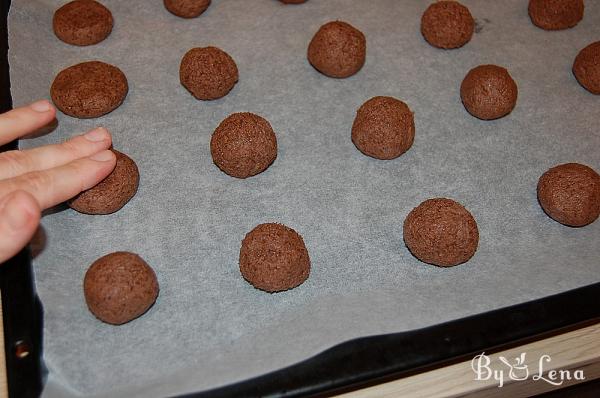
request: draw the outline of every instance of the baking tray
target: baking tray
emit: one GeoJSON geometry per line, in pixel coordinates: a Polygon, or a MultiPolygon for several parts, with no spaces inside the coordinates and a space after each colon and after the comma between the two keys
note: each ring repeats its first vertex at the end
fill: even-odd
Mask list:
{"type": "MultiPolygon", "coordinates": [[[[600,317],[598,302],[600,284],[594,284],[545,298],[408,332],[362,338],[343,343],[296,365],[246,381],[209,391],[200,392],[190,396],[302,396],[327,392],[387,379],[445,363],[483,351],[487,351],[564,328],[591,321],[600,317]]],[[[36,396],[41,391],[43,378],[42,349],[41,307],[35,293],[29,252],[25,250],[0,268],[6,344],[7,372],[11,397],[36,396]],[[15,355],[17,344],[21,353],[24,347],[29,354],[20,358],[15,355]]],[[[6,55],[6,13],[10,2],[2,1],[2,103],[4,111],[10,107],[10,96],[6,55]]]]}
{"type": "MultiPolygon", "coordinates": [[[[0,290],[2,297],[2,305],[4,336],[4,346],[6,362],[6,374],[8,385],[9,397],[31,397],[38,396],[42,388],[42,307],[36,295],[31,265],[29,249],[26,248],[10,260],[0,266],[0,290]],[[24,351],[28,354],[23,356],[24,351]]],[[[0,112],[6,112],[12,108],[9,72],[7,53],[8,48],[7,35],[7,15],[10,5],[10,0],[0,0],[0,112]]],[[[0,152],[17,148],[17,142],[13,142],[0,148],[0,152]]]]}

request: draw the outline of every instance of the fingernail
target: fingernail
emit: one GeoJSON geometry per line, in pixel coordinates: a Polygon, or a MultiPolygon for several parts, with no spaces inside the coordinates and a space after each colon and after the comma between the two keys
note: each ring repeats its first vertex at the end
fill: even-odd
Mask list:
{"type": "Polygon", "coordinates": [[[104,127],[99,127],[84,134],[84,137],[88,140],[92,142],[97,142],[106,140],[108,137],[107,131],[104,127]]]}
{"type": "Polygon", "coordinates": [[[111,151],[107,150],[104,150],[90,157],[90,159],[103,162],[112,160],[114,155],[113,155],[111,151]]]}
{"type": "Polygon", "coordinates": [[[18,201],[18,198],[12,197],[6,204],[3,210],[4,217],[6,218],[8,224],[13,230],[17,230],[21,229],[25,227],[30,217],[29,213],[24,209],[22,207],[18,201]]]}
{"type": "Polygon", "coordinates": [[[34,111],[42,113],[47,112],[51,110],[51,104],[46,100],[41,100],[30,104],[29,108],[30,107],[34,111]]]}

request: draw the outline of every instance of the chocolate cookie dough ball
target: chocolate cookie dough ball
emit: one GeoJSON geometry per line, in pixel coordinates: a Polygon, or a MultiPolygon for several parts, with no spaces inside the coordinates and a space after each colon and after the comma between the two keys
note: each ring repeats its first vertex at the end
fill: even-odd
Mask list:
{"type": "Polygon", "coordinates": [[[574,62],[572,70],[579,83],[585,88],[593,94],[600,95],[600,40],[589,45],[580,51],[574,62]]]}
{"type": "Polygon", "coordinates": [[[305,2],[308,0],[279,0],[283,3],[288,4],[300,4],[305,2]]]}
{"type": "Polygon", "coordinates": [[[116,165],[112,172],[103,180],[95,186],[81,193],[77,196],[66,203],[72,208],[81,213],[87,214],[100,215],[110,214],[119,210],[134,196],[137,191],[139,180],[139,173],[138,168],[134,161],[126,155],[113,149],[112,151],[116,156],[116,165]]]}
{"type": "Polygon", "coordinates": [[[126,77],[120,69],[112,65],[98,61],[91,61],[74,65],[63,70],[57,75],[51,87],[50,93],[53,101],[57,108],[67,115],[79,118],[95,118],[111,112],[122,104],[128,92],[128,83],[126,77]]]}
{"type": "Polygon", "coordinates": [[[256,288],[269,292],[277,292],[295,288],[301,284],[308,278],[310,271],[310,262],[309,255],[302,238],[297,232],[290,228],[281,224],[269,223],[259,225],[246,235],[242,242],[239,263],[242,276],[256,288]]]}
{"type": "Polygon", "coordinates": [[[58,9],[54,14],[53,21],[53,30],[57,37],[64,42],[72,45],[85,46],[95,44],[101,42],[111,33],[113,26],[113,17],[110,11],[103,5],[93,0],[76,0],[66,4],[58,9]]]}
{"type": "Polygon", "coordinates": [[[95,261],[86,272],[83,285],[85,299],[89,309],[97,318],[106,323],[117,325],[126,323],[144,314],[155,302],[159,292],[159,285],[154,271],[142,258],[135,254],[127,252],[116,252],[104,256],[95,261]]]}
{"type": "Polygon", "coordinates": [[[308,59],[312,66],[322,73],[328,76],[338,78],[345,78],[353,75],[359,71],[365,63],[366,53],[366,40],[364,34],[346,22],[334,21],[323,25],[314,36],[309,45],[308,50],[308,59]]]}
{"type": "Polygon", "coordinates": [[[470,41],[474,32],[475,22],[468,8],[456,1],[441,1],[433,3],[429,6],[422,16],[421,23],[421,32],[426,41],[430,44],[435,47],[446,49],[452,49],[461,47],[470,41]]]}
{"type": "Polygon", "coordinates": [[[494,65],[481,65],[468,72],[461,85],[460,91],[463,104],[469,113],[478,118],[485,120],[490,120],[502,117],[510,113],[514,108],[516,104],[518,93],[517,85],[505,68],[494,65]]]}
{"type": "Polygon", "coordinates": [[[185,18],[193,18],[197,17],[203,13],[207,9],[211,3],[211,0],[164,0],[164,5],[167,10],[173,14],[180,17],[185,18]]]}
{"type": "Polygon", "coordinates": [[[444,267],[454,266],[468,261],[475,253],[478,246],[479,236],[477,224],[471,213],[458,203],[452,200],[443,198],[426,200],[411,211],[405,220],[403,228],[404,240],[408,248],[415,257],[426,263],[444,267]]]}
{"type": "Polygon", "coordinates": [[[547,30],[561,30],[570,28],[575,26],[582,20],[584,12],[584,4],[583,0],[530,0],[528,8],[529,15],[532,23],[540,28],[547,30]]]}
{"type": "Polygon", "coordinates": [[[222,121],[213,133],[210,144],[211,154],[214,162],[222,171],[231,176],[239,178],[246,178],[260,173],[268,168],[275,161],[277,154],[277,142],[275,134],[269,122],[260,116],[250,113],[234,113],[222,121]]]}
{"type": "Polygon", "coordinates": [[[394,159],[408,150],[413,144],[415,132],[414,115],[405,103],[395,98],[379,96],[370,99],[361,106],[358,111],[352,127],[352,141],[359,150],[366,155],[379,159],[394,159]]]}
{"type": "Polygon", "coordinates": [[[538,199],[541,206],[548,216],[562,224],[574,227],[586,226],[596,220],[600,214],[600,175],[588,166],[576,163],[568,163],[551,168],[540,177],[537,188],[538,199]]]}
{"type": "Polygon", "coordinates": [[[215,47],[207,47],[203,48],[194,48],[188,51],[184,56],[180,65],[180,80],[182,85],[196,98],[200,100],[212,100],[220,98],[229,93],[238,80],[238,71],[236,63],[227,53],[220,49],[215,47]]]}

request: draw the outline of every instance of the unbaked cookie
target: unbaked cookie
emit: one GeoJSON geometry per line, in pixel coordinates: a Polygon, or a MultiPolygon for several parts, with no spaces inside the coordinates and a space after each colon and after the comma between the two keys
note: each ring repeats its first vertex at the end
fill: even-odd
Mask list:
{"type": "Polygon", "coordinates": [[[246,178],[260,173],[265,170],[273,163],[277,156],[277,141],[276,136],[269,122],[260,116],[250,113],[234,113],[222,121],[212,135],[210,145],[211,154],[214,162],[222,171],[231,176],[239,178],[246,178]]]}
{"type": "Polygon", "coordinates": [[[561,30],[571,28],[578,24],[582,20],[584,13],[584,4],[583,0],[529,0],[528,13],[533,24],[545,30],[561,30]]]}
{"type": "Polygon", "coordinates": [[[592,43],[581,50],[575,59],[572,70],[576,78],[581,85],[593,94],[600,95],[600,41],[592,43]]]}
{"type": "Polygon", "coordinates": [[[159,292],[159,285],[154,271],[142,258],[135,254],[127,252],[116,252],[104,256],[95,261],[86,272],[83,285],[85,299],[89,309],[97,318],[106,323],[117,325],[126,323],[144,314],[155,302],[159,292]]]}
{"type": "Polygon", "coordinates": [[[516,104],[518,93],[518,89],[516,84],[505,68],[494,65],[481,65],[468,72],[461,85],[460,91],[462,102],[469,113],[478,118],[485,120],[490,120],[502,117],[510,113],[514,108],[516,104]]]}
{"type": "Polygon", "coordinates": [[[311,266],[308,252],[301,236],[294,230],[281,224],[269,223],[259,225],[246,235],[242,242],[239,263],[242,276],[256,288],[269,292],[278,292],[294,288],[301,284],[308,278],[311,266]]]}
{"type": "Polygon", "coordinates": [[[414,116],[408,106],[400,100],[390,97],[377,96],[367,101],[358,109],[352,128],[352,141],[359,150],[366,155],[379,159],[393,159],[401,155],[411,147],[414,140],[415,132],[414,116]]]}
{"type": "Polygon", "coordinates": [[[576,163],[568,163],[559,165],[548,170],[539,178],[537,189],[539,203],[545,212],[553,219],[565,225],[576,227],[588,225],[597,219],[600,214],[600,175],[588,166],[576,163]]]}
{"type": "Polygon", "coordinates": [[[220,98],[228,94],[237,82],[239,77],[236,63],[227,53],[220,49],[215,47],[207,47],[203,48],[194,48],[188,51],[184,56],[180,65],[180,79],[181,83],[196,99],[203,100],[212,100],[220,98]]]}
{"type": "Polygon", "coordinates": [[[112,65],[98,61],[91,61],[74,65],[63,70],[56,76],[50,90],[51,97],[57,108],[67,115],[79,118],[94,118],[109,113],[121,105],[128,93],[128,83],[126,77],[120,69],[112,65]]]}
{"type": "Polygon", "coordinates": [[[366,55],[366,40],[364,34],[346,22],[338,21],[334,21],[321,26],[310,42],[308,49],[308,59],[312,66],[322,73],[328,76],[338,78],[345,78],[353,75],[359,71],[365,63],[366,55]]]}
{"type": "Polygon", "coordinates": [[[113,17],[110,11],[106,7],[94,0],[74,0],[64,5],[55,11],[53,19],[53,29],[57,37],[64,42],[74,45],[83,46],[91,45],[101,42],[111,33],[113,26],[113,17]]]}
{"type": "Polygon", "coordinates": [[[81,193],[66,203],[72,208],[81,213],[99,215],[111,214],[119,210],[134,196],[137,191],[139,180],[139,173],[138,168],[134,161],[126,155],[113,149],[112,151],[116,156],[116,165],[112,172],[103,180],[95,186],[81,193]]]}
{"type": "Polygon", "coordinates": [[[412,254],[422,262],[444,267],[454,266],[468,261],[475,253],[478,247],[479,237],[477,224],[470,212],[457,202],[450,199],[438,198],[424,201],[410,212],[405,220],[403,228],[404,241],[412,254]]]}
{"type": "Polygon", "coordinates": [[[185,18],[193,18],[197,17],[203,13],[211,4],[211,0],[164,0],[164,5],[167,10],[173,14],[180,17],[185,18]]]}
{"type": "Polygon", "coordinates": [[[470,41],[474,32],[475,22],[468,8],[456,1],[438,1],[429,6],[422,16],[421,21],[421,31],[423,36],[428,43],[435,47],[446,49],[452,49],[461,47],[470,41]]]}

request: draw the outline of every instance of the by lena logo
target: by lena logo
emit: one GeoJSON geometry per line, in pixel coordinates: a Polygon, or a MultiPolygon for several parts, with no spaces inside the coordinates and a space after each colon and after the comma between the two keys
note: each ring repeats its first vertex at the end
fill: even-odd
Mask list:
{"type": "Polygon", "coordinates": [[[490,365],[492,361],[484,352],[474,357],[471,363],[472,369],[475,374],[475,380],[488,380],[493,379],[497,381],[499,388],[504,386],[506,380],[520,381],[528,379],[532,375],[531,379],[535,381],[542,380],[555,386],[561,386],[565,381],[572,380],[586,380],[582,370],[576,370],[572,372],[569,370],[558,370],[554,369],[545,371],[552,358],[548,355],[542,355],[537,362],[537,369],[530,370],[529,366],[526,362],[526,353],[524,352],[511,361],[503,356],[497,357],[501,363],[493,369],[490,365]]]}

